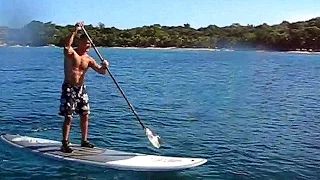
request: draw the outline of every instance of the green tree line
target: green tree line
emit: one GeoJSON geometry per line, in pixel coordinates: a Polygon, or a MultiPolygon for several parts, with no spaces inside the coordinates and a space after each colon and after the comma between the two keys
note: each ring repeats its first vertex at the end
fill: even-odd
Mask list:
{"type": "MultiPolygon", "coordinates": [[[[284,20],[282,23],[274,25],[262,24],[257,26],[249,25],[244,26],[236,23],[229,26],[221,27],[213,25],[196,29],[191,27],[189,23],[179,26],[163,26],[158,24],[128,29],[120,29],[113,27],[106,27],[102,22],[95,26],[91,25],[86,25],[86,29],[92,38],[96,46],[115,47],[166,47],[189,48],[217,48],[240,49],[252,49],[267,50],[286,51],[299,49],[313,51],[320,51],[320,17],[304,21],[290,23],[284,20]]],[[[33,21],[19,29],[13,29],[0,27],[0,40],[9,45],[17,45],[44,46],[50,44],[58,46],[63,46],[64,40],[67,35],[74,27],[74,25],[60,26],[50,22],[33,21]]]]}

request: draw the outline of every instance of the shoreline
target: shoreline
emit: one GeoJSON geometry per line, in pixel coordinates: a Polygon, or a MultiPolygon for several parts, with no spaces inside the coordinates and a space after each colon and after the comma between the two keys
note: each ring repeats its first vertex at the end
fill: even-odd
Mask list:
{"type": "MultiPolygon", "coordinates": [[[[221,51],[225,52],[242,51],[253,51],[262,53],[267,52],[279,52],[283,53],[302,54],[311,54],[320,55],[320,51],[316,51],[298,50],[289,51],[263,50],[256,49],[248,50],[241,50],[224,48],[218,49],[219,48],[212,49],[214,48],[187,48],[167,47],[109,47],[97,46],[97,48],[102,48],[121,49],[131,49],[144,50],[142,49],[151,50],[176,50],[195,51],[217,51],[217,52],[221,51]]],[[[38,48],[61,48],[63,47],[52,45],[52,44],[45,46],[30,46],[14,45],[0,44],[0,48],[3,47],[23,48],[35,47],[38,48]]]]}
{"type": "MultiPolygon", "coordinates": [[[[223,48],[219,49],[207,48],[186,48],[168,47],[111,47],[95,46],[98,48],[102,48],[119,49],[140,49],[157,50],[188,50],[193,51],[191,50],[198,51],[236,51],[232,49],[223,48]]],[[[29,47],[42,48],[46,48],[50,47],[55,48],[61,48],[63,47],[53,45],[41,46],[33,46],[11,45],[0,45],[0,47],[6,47],[23,48],[29,47]]]]}
{"type": "MultiPolygon", "coordinates": [[[[142,49],[159,50],[188,50],[192,51],[190,50],[205,51],[235,51],[232,49],[228,49],[224,48],[220,49],[206,48],[185,48],[169,47],[106,47],[105,48],[118,49],[142,49]]],[[[105,47],[97,47],[98,48],[103,48],[105,47]]]]}

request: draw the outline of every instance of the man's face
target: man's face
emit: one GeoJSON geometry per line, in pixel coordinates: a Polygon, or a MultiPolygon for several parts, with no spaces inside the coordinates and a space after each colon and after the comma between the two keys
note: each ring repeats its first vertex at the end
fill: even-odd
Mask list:
{"type": "Polygon", "coordinates": [[[90,47],[91,49],[91,44],[89,40],[85,38],[81,39],[80,42],[79,47],[85,49],[87,51],[89,51],[90,47]]]}

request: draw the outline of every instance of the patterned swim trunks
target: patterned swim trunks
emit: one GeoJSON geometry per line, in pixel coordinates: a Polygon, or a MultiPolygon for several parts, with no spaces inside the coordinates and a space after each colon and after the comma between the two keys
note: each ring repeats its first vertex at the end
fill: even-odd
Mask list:
{"type": "Polygon", "coordinates": [[[65,116],[67,115],[71,115],[71,117],[74,113],[81,114],[90,114],[90,109],[88,96],[86,90],[86,86],[84,85],[76,86],[66,83],[65,82],[62,86],[60,101],[59,115],[65,116]]]}

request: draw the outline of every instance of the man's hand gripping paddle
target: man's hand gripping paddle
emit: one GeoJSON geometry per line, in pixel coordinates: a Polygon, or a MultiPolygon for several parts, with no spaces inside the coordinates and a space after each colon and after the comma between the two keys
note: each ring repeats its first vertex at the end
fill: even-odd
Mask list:
{"type": "MultiPolygon", "coordinates": [[[[113,81],[114,82],[121,93],[132,111],[137,119],[144,130],[147,137],[152,145],[157,148],[160,148],[160,137],[152,132],[148,127],[144,126],[144,125],[141,121],[139,117],[131,104],[125,95],[123,91],[120,87],[116,81],[114,77],[111,73],[108,67],[106,68],[113,81]]],[[[85,34],[92,45],[92,46],[102,62],[104,60],[103,58],[95,46],[84,27],[85,26],[81,26],[82,29],[85,34]]]]}

